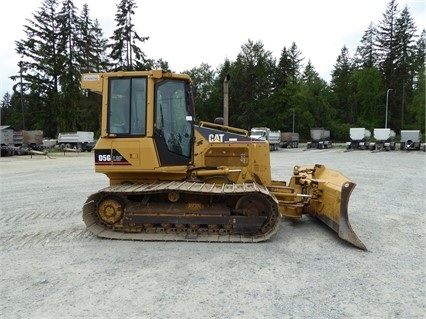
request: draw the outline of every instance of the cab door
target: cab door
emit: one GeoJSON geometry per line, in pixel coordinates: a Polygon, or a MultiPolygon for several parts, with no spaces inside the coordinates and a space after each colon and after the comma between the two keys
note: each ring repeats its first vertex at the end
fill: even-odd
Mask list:
{"type": "Polygon", "coordinates": [[[193,107],[189,85],[186,81],[170,79],[157,83],[155,89],[155,109],[154,138],[160,161],[161,166],[174,165],[184,165],[189,164],[192,160],[194,134],[193,121],[193,107]]]}

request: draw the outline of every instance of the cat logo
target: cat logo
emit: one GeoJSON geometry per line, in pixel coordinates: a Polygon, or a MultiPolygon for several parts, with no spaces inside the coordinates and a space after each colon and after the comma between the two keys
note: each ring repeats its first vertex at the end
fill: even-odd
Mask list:
{"type": "Polygon", "coordinates": [[[223,143],[223,140],[224,134],[209,134],[208,141],[209,139],[209,143],[223,143]]]}

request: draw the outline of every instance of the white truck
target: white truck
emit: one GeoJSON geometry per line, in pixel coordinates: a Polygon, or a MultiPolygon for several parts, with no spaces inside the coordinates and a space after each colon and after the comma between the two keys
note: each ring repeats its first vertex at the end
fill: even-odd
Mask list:
{"type": "Polygon", "coordinates": [[[383,149],[387,151],[391,150],[395,150],[395,135],[396,137],[395,131],[392,130],[388,128],[375,128],[373,132],[375,142],[371,142],[369,146],[371,151],[372,150],[383,150],[383,149]]]}
{"type": "Polygon", "coordinates": [[[327,130],[322,127],[317,127],[319,128],[312,128],[310,129],[311,141],[307,141],[307,147],[308,149],[312,148],[323,149],[330,148],[332,147],[332,143],[330,140],[330,130],[327,130]]]}
{"type": "Polygon", "coordinates": [[[83,151],[88,151],[90,152],[95,145],[94,132],[82,131],[76,131],[78,132],[73,132],[59,133],[58,136],[57,143],[61,149],[75,149],[83,151]]]}
{"type": "Polygon", "coordinates": [[[401,130],[400,147],[401,150],[420,150],[421,146],[421,135],[420,130],[401,130]]]}
{"type": "Polygon", "coordinates": [[[269,142],[271,152],[272,151],[277,150],[280,144],[281,140],[281,133],[278,129],[278,131],[272,131],[268,128],[266,127],[253,127],[250,132],[250,136],[252,139],[259,140],[265,140],[269,142]]]}
{"type": "Polygon", "coordinates": [[[347,150],[351,150],[349,149],[355,150],[360,149],[362,150],[369,149],[369,141],[371,136],[371,132],[368,129],[364,128],[350,128],[350,137],[351,141],[350,142],[346,142],[346,146],[347,150]]]}
{"type": "Polygon", "coordinates": [[[14,139],[13,140],[14,130],[12,127],[8,126],[0,126],[0,135],[1,155],[2,157],[7,156],[11,156],[14,154],[15,150],[14,139]]]}

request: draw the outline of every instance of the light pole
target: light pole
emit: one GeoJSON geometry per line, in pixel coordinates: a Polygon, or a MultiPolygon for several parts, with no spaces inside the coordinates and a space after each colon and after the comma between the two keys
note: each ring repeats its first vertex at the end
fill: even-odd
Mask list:
{"type": "Polygon", "coordinates": [[[22,74],[24,70],[23,67],[22,61],[19,62],[20,70],[20,92],[21,90],[20,98],[21,102],[22,120],[22,129],[25,130],[25,121],[24,108],[23,93],[23,89],[22,74]]]}
{"type": "Polygon", "coordinates": [[[385,128],[387,128],[387,126],[388,120],[387,122],[388,114],[388,107],[389,95],[390,91],[394,90],[393,89],[389,89],[387,90],[386,99],[386,106],[385,121],[385,128]]]}

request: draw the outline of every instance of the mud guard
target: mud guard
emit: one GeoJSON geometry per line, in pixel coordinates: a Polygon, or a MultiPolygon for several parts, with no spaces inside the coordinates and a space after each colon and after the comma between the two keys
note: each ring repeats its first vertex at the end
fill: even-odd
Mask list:
{"type": "Polygon", "coordinates": [[[333,219],[331,216],[324,212],[320,212],[314,215],[335,231],[341,239],[342,239],[363,250],[367,250],[366,246],[361,241],[353,230],[350,224],[348,214],[348,209],[349,199],[352,192],[356,185],[355,183],[347,181],[343,184],[341,188],[340,217],[339,215],[338,221],[333,219]]]}

